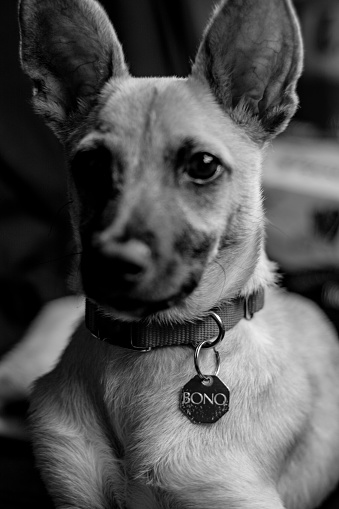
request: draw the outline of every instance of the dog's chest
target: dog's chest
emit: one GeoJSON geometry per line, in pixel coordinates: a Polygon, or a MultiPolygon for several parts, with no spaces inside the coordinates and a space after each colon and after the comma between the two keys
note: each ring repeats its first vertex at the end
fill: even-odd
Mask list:
{"type": "MultiPolygon", "coordinates": [[[[231,385],[230,411],[216,423],[207,425],[193,424],[179,409],[182,387],[195,375],[192,349],[170,349],[173,355],[169,356],[165,350],[152,356],[141,356],[134,363],[128,354],[113,361],[110,366],[110,382],[107,386],[105,400],[117,446],[117,452],[124,466],[123,471],[128,473],[125,482],[135,496],[157,497],[157,493],[164,490],[173,493],[185,484],[190,497],[196,498],[192,486],[209,484],[208,497],[213,500],[214,492],[218,497],[218,484],[227,485],[226,472],[250,467],[251,462],[235,452],[240,447],[245,450],[248,457],[261,457],[265,468],[271,472],[277,469],[277,459],[282,461],[283,453],[279,459],[279,446],[283,450],[286,444],[279,444],[274,432],[265,426],[266,432],[264,437],[262,427],[266,420],[276,418],[273,411],[269,416],[263,412],[271,397],[267,393],[261,398],[257,397],[246,379],[241,380],[230,373],[231,385]]],[[[173,504],[168,506],[166,501],[162,495],[163,506],[159,502],[153,507],[182,507],[173,504]]],[[[255,375],[247,372],[247,378],[255,375]]]]}

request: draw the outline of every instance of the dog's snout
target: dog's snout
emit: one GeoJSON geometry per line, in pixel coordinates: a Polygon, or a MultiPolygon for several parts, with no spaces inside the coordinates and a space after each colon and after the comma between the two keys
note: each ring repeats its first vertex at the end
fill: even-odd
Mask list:
{"type": "Polygon", "coordinates": [[[141,241],[132,239],[124,242],[110,241],[101,246],[100,252],[105,256],[105,258],[110,260],[110,264],[119,279],[125,279],[131,281],[138,278],[143,275],[149,270],[151,262],[151,250],[146,244],[141,241]]]}

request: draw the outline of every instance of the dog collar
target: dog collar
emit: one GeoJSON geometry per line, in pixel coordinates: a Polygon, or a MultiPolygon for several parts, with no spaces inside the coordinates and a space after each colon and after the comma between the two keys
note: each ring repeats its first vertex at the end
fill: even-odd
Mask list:
{"type": "Polygon", "coordinates": [[[112,345],[134,350],[146,352],[158,347],[191,345],[195,347],[210,337],[212,342],[222,329],[223,333],[233,328],[242,318],[250,320],[256,312],[260,311],[264,305],[264,290],[261,289],[247,297],[238,297],[214,309],[203,319],[181,324],[168,324],[148,323],[145,319],[138,322],[125,322],[105,316],[99,306],[86,299],[86,311],[85,318],[87,329],[97,338],[112,345]],[[221,320],[221,327],[218,323],[215,316],[221,320]]]}

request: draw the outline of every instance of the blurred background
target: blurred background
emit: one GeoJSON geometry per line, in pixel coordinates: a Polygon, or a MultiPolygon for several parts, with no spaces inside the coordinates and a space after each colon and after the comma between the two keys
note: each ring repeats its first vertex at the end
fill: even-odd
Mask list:
{"type": "MultiPolygon", "coordinates": [[[[7,388],[1,369],[27,332],[38,313],[48,305],[70,294],[66,284],[74,252],[69,225],[65,170],[61,147],[52,134],[32,111],[30,104],[31,85],[20,69],[18,57],[19,40],[17,20],[17,1],[1,0],[0,11],[0,359],[0,508],[17,509],[31,504],[35,509],[52,507],[36,471],[23,423],[27,403],[25,390],[7,388]]],[[[270,257],[279,263],[283,284],[292,290],[307,296],[319,304],[339,330],[339,8],[339,0],[295,0],[302,27],[305,44],[305,71],[299,85],[300,107],[294,120],[284,135],[275,142],[268,154],[264,169],[264,188],[268,222],[267,246],[270,257]]],[[[101,0],[113,22],[134,76],[154,75],[187,75],[203,29],[214,3],[210,0],[101,0]]],[[[338,508],[339,496],[334,494],[322,508],[338,508]]]]}

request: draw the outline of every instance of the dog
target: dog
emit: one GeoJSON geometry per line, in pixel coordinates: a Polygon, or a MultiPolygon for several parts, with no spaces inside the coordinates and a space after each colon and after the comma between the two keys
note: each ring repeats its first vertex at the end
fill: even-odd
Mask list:
{"type": "Polygon", "coordinates": [[[34,106],[62,142],[68,163],[72,224],[81,255],[74,275],[78,291],[86,296],[86,320],[82,320],[56,367],[37,381],[32,393],[30,421],[37,463],[57,508],[182,509],[308,509],[317,507],[337,483],[339,476],[339,346],[333,329],[315,305],[278,287],[274,265],[265,256],[265,225],[261,187],[261,167],[266,147],[287,125],[297,106],[296,85],[302,70],[302,45],[298,23],[290,0],[224,0],[214,9],[188,78],[131,78],[119,42],[107,15],[96,0],[20,0],[21,56],[23,69],[34,82],[34,106]]]}

